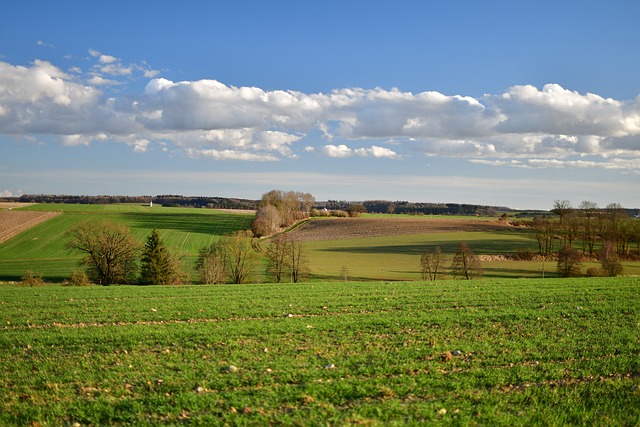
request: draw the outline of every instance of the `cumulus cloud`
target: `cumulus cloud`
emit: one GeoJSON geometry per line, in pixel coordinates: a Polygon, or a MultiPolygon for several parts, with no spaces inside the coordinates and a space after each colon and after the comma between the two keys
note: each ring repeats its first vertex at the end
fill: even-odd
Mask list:
{"type": "MultiPolygon", "coordinates": [[[[401,157],[398,154],[392,150],[374,145],[368,148],[357,148],[353,149],[344,144],[337,145],[329,144],[320,147],[319,152],[327,157],[336,158],[346,158],[354,156],[367,157],[397,159],[401,157]]],[[[315,151],[315,147],[306,147],[304,150],[310,152],[315,151]]]]}
{"type": "Polygon", "coordinates": [[[158,77],[158,72],[143,64],[125,64],[115,56],[90,49],[89,55],[96,62],[87,72],[75,67],[68,73],[46,61],[35,60],[29,67],[0,62],[0,133],[22,136],[44,134],[56,136],[63,145],[89,144],[94,141],[119,141],[142,153],[159,146],[164,150],[181,150],[186,156],[224,160],[268,161],[298,157],[298,153],[313,153],[338,159],[357,156],[372,158],[402,159],[406,155],[442,156],[466,158],[478,163],[509,167],[597,167],[635,173],[640,156],[640,97],[633,100],[616,100],[589,93],[583,94],[550,83],[540,89],[529,85],[511,87],[501,94],[488,94],[478,98],[432,92],[412,93],[399,90],[344,88],[327,93],[315,93],[230,86],[216,80],[174,81],[158,77]],[[110,87],[124,84],[133,74],[150,78],[143,92],[111,95],[110,87]]]}
{"type": "Polygon", "coordinates": [[[332,144],[321,147],[320,152],[329,157],[336,158],[345,158],[353,156],[353,150],[343,144],[339,145],[333,145],[332,144]]]}

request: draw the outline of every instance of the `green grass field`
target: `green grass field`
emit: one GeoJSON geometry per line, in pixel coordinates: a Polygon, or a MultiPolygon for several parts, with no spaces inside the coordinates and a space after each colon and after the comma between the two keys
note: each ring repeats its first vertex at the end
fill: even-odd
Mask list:
{"type": "MultiPolygon", "coordinates": [[[[470,232],[422,234],[308,242],[306,245],[314,274],[325,278],[336,279],[340,277],[342,266],[347,267],[353,280],[416,280],[420,278],[420,256],[427,249],[432,250],[434,246],[440,246],[447,259],[443,267],[444,277],[451,258],[456,251],[460,241],[467,241],[475,254],[501,254],[509,252],[516,252],[518,248],[535,250],[535,243],[526,232],[494,232],[490,233],[470,232]]],[[[509,262],[498,266],[488,267],[502,269],[501,277],[508,277],[512,274],[518,277],[523,275],[522,270],[524,266],[509,262]]],[[[537,263],[526,264],[526,273],[523,277],[534,277],[537,273],[538,267],[537,263]]]]}
{"type": "Polygon", "coordinates": [[[83,221],[97,218],[125,224],[129,226],[135,238],[142,243],[154,228],[158,229],[161,237],[172,252],[185,256],[185,263],[189,265],[193,263],[199,249],[208,245],[223,234],[250,227],[253,215],[230,213],[207,209],[166,208],[159,206],[150,207],[138,205],[89,205],[39,204],[24,209],[50,211],[62,211],[63,214],[30,229],[7,241],[0,244],[0,280],[9,281],[19,281],[27,269],[43,274],[47,281],[63,281],[78,265],[81,255],[69,252],[65,247],[67,241],[65,233],[69,228],[83,221]]]}
{"type": "Polygon", "coordinates": [[[76,425],[421,425],[425,424],[515,426],[582,425],[632,426],[640,424],[640,278],[584,279],[441,281],[436,283],[410,282],[335,282],[288,285],[232,285],[164,287],[66,287],[55,285],[34,288],[0,285],[0,360],[0,425],[76,425]]]}

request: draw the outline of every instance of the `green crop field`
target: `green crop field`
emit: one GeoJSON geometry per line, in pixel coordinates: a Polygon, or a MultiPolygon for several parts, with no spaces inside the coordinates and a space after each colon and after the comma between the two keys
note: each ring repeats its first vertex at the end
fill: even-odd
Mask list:
{"type": "Polygon", "coordinates": [[[278,285],[233,285],[161,287],[68,287],[53,285],[35,288],[0,285],[0,361],[0,424],[10,426],[61,425],[422,425],[426,424],[520,426],[577,425],[640,425],[640,278],[584,279],[548,279],[417,282],[337,282],[278,285]]]}
{"type": "MultiPolygon", "coordinates": [[[[415,280],[420,278],[420,256],[427,249],[433,250],[434,246],[440,246],[446,259],[442,270],[445,271],[460,241],[466,241],[476,255],[487,255],[513,253],[520,249],[529,249],[535,253],[535,242],[527,232],[461,232],[405,235],[305,242],[313,270],[317,275],[335,279],[340,277],[342,267],[347,267],[352,279],[363,280],[415,280]]],[[[485,268],[502,268],[500,276],[504,277],[509,275],[522,276],[522,266],[509,261],[498,266],[494,263],[483,263],[485,268]]],[[[527,263],[525,277],[540,276],[541,263],[527,263]]],[[[554,270],[555,265],[548,265],[549,269],[554,270]]],[[[490,275],[492,270],[486,270],[490,275]]]]}
{"type": "Polygon", "coordinates": [[[226,233],[249,228],[253,216],[249,214],[230,213],[207,209],[166,208],[159,206],[150,207],[138,205],[92,205],[38,204],[22,210],[62,211],[62,214],[30,229],[0,244],[0,280],[9,281],[18,281],[28,269],[43,274],[47,281],[63,281],[78,265],[81,255],[69,252],[65,247],[67,240],[65,233],[69,228],[83,221],[94,219],[102,219],[125,224],[129,226],[135,238],[142,243],[154,228],[159,230],[161,237],[172,252],[185,256],[185,262],[191,265],[199,249],[210,244],[214,240],[226,233]]]}

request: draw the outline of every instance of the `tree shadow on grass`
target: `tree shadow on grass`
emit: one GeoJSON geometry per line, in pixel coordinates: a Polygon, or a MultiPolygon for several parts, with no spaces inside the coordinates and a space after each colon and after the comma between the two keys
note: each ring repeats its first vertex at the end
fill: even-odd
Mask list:
{"type": "MultiPolygon", "coordinates": [[[[388,254],[413,255],[419,256],[426,250],[433,250],[436,246],[440,246],[441,250],[444,254],[455,254],[460,243],[456,241],[426,241],[422,244],[390,245],[364,246],[334,247],[318,249],[319,251],[328,252],[347,253],[373,255],[388,254]]],[[[469,241],[469,246],[475,255],[493,255],[509,253],[515,253],[518,249],[535,251],[535,243],[526,240],[518,239],[501,239],[496,241],[488,240],[484,240],[480,242],[469,241]]]]}
{"type": "Polygon", "coordinates": [[[133,228],[146,229],[171,230],[192,233],[221,236],[239,230],[249,228],[253,217],[237,215],[207,215],[191,213],[137,213],[133,212],[131,213],[124,213],[120,216],[133,228]]]}

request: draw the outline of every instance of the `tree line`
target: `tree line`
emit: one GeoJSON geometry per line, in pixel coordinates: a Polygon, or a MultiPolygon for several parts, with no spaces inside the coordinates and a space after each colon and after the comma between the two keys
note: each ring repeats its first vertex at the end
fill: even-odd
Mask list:
{"type": "Polygon", "coordinates": [[[570,202],[565,200],[555,200],[552,212],[558,217],[554,219],[535,217],[531,223],[538,245],[539,253],[547,256],[566,247],[579,249],[583,254],[596,255],[599,250],[606,246],[611,246],[618,256],[631,259],[640,256],[640,221],[636,218],[628,215],[628,211],[616,203],[609,204],[604,208],[598,208],[594,202],[584,201],[577,208],[573,208],[570,202]]]}
{"type": "MultiPolygon", "coordinates": [[[[475,215],[486,216],[496,216],[501,212],[511,212],[514,210],[507,207],[501,206],[491,206],[471,204],[443,203],[413,202],[403,201],[370,200],[356,203],[361,205],[370,213],[393,214],[430,215],[460,215],[471,216],[475,215]]],[[[355,202],[330,200],[323,204],[328,210],[339,210],[348,211],[350,207],[355,202]]]]}
{"type": "Polygon", "coordinates": [[[22,195],[17,200],[21,202],[32,203],[53,203],[76,204],[142,204],[147,205],[151,202],[167,207],[211,208],[212,209],[232,209],[253,210],[257,209],[258,201],[254,200],[235,198],[197,196],[164,195],[150,196],[115,196],[101,195],[95,196],[79,195],[41,195],[22,195]]]}
{"type": "MultiPolygon", "coordinates": [[[[271,281],[278,283],[284,281],[296,283],[305,278],[308,272],[308,262],[303,243],[291,239],[286,233],[275,236],[266,244],[254,238],[273,234],[308,216],[315,200],[309,193],[272,191],[263,195],[251,230],[241,230],[224,236],[207,247],[200,248],[195,266],[200,282],[204,284],[233,283],[247,283],[259,269],[264,268],[271,281]]],[[[73,273],[74,281],[109,285],[119,283],[126,284],[155,285],[178,284],[189,280],[190,274],[180,258],[170,253],[157,230],[152,231],[143,247],[138,244],[127,226],[104,221],[88,221],[71,228],[67,233],[68,239],[67,247],[84,255],[82,261],[87,270],[83,274],[73,273]]]]}
{"type": "MultiPolygon", "coordinates": [[[[469,204],[372,200],[360,202],[331,200],[324,202],[316,202],[309,193],[291,192],[285,192],[274,190],[266,194],[277,198],[282,197],[285,204],[291,196],[305,200],[297,200],[305,206],[301,208],[302,212],[309,212],[313,209],[341,212],[350,212],[354,206],[362,206],[365,212],[425,215],[470,215],[495,216],[501,212],[513,212],[511,208],[500,206],[489,206],[469,204]],[[305,205],[311,201],[312,206],[305,205]]],[[[162,195],[123,196],[101,195],[94,196],[84,195],[64,195],[26,194],[16,199],[21,202],[32,203],[100,204],[110,204],[123,203],[146,204],[153,203],[168,207],[184,207],[255,210],[259,209],[265,205],[264,195],[262,200],[200,196],[162,195]]],[[[275,205],[271,199],[267,204],[275,205]]]]}
{"type": "Polygon", "coordinates": [[[595,202],[584,201],[575,209],[568,200],[556,200],[551,211],[557,218],[535,217],[531,223],[538,246],[538,253],[543,256],[557,256],[558,262],[557,270],[560,276],[567,277],[579,275],[581,262],[584,257],[594,257],[601,263],[600,271],[589,271],[590,275],[616,276],[622,272],[621,260],[633,260],[640,259],[640,219],[629,215],[629,210],[616,203],[612,203],[600,209],[595,202]]]}
{"type": "MultiPolygon", "coordinates": [[[[76,284],[94,283],[106,286],[116,284],[157,285],[169,285],[190,282],[190,269],[184,266],[183,260],[170,252],[157,230],[153,229],[143,246],[138,243],[127,226],[106,221],[94,221],[90,220],[71,228],[67,233],[68,239],[67,248],[83,254],[82,263],[85,267],[85,271],[77,271],[72,274],[69,282],[76,284]]],[[[241,284],[250,281],[255,273],[266,265],[266,273],[273,282],[299,282],[308,275],[308,263],[303,243],[292,240],[285,235],[275,237],[266,246],[258,245],[249,229],[226,235],[199,251],[195,267],[201,283],[206,284],[231,283],[241,284]]]]}

